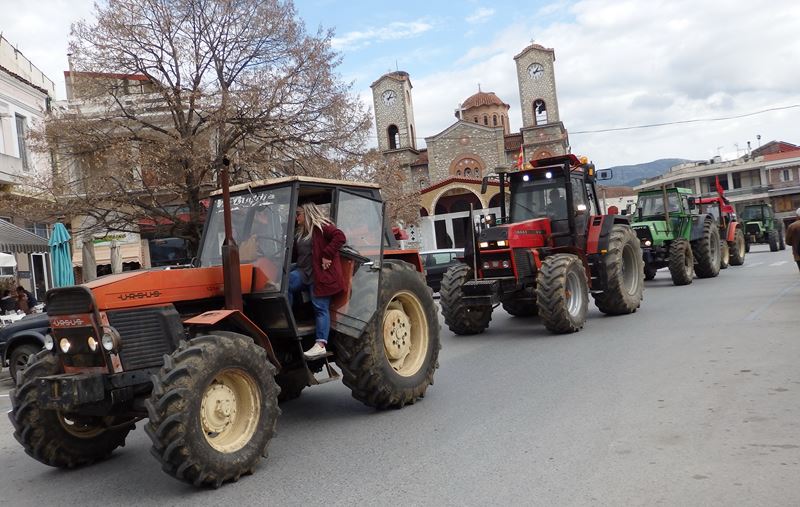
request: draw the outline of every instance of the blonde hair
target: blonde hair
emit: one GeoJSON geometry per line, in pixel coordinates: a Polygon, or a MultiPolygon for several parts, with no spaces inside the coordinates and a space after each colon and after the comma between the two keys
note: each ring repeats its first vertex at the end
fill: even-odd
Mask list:
{"type": "Polygon", "coordinates": [[[313,203],[307,203],[298,207],[304,212],[304,221],[296,231],[296,236],[299,238],[310,238],[314,228],[317,227],[321,232],[324,225],[333,224],[320,207],[313,203]]]}

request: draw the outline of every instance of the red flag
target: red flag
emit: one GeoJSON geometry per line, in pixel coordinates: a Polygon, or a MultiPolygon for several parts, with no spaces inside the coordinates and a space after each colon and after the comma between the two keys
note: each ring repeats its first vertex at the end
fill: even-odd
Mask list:
{"type": "Polygon", "coordinates": [[[517,165],[518,169],[522,169],[524,165],[524,150],[523,145],[521,145],[517,160],[517,165]]]}
{"type": "Polygon", "coordinates": [[[720,183],[719,179],[719,175],[716,175],[716,182],[715,180],[716,189],[720,197],[724,197],[724,189],[720,183]]]}

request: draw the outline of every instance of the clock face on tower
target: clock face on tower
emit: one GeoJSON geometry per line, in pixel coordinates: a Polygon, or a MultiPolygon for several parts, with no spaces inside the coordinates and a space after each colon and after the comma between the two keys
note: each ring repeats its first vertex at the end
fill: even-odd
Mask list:
{"type": "Polygon", "coordinates": [[[383,91],[382,97],[383,103],[388,106],[390,106],[394,104],[396,100],[397,96],[394,90],[388,90],[384,92],[383,91]]]}
{"type": "Polygon", "coordinates": [[[528,66],[527,70],[529,77],[535,80],[539,79],[543,76],[544,72],[544,67],[539,63],[533,63],[528,66]]]}

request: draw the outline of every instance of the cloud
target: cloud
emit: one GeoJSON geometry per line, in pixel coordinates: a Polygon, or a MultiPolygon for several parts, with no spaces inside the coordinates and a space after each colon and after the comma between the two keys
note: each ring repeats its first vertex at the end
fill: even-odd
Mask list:
{"type": "Polygon", "coordinates": [[[369,28],[363,31],[352,31],[347,33],[340,37],[334,37],[332,41],[333,48],[340,51],[349,50],[354,50],[368,46],[373,43],[394,40],[407,39],[415,37],[432,29],[435,26],[427,21],[419,20],[408,22],[393,22],[383,27],[369,28]]]}
{"type": "Polygon", "coordinates": [[[483,23],[489,20],[495,13],[495,9],[482,7],[480,8],[464,19],[468,24],[476,24],[483,23]]]}

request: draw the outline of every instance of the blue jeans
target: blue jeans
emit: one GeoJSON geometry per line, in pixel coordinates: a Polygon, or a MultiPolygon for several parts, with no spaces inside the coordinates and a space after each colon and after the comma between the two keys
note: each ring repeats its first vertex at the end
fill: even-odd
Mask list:
{"type": "Polygon", "coordinates": [[[300,270],[294,269],[289,274],[289,285],[288,296],[290,308],[293,304],[294,295],[304,290],[309,290],[312,304],[315,313],[316,341],[327,344],[330,327],[330,314],[329,309],[331,297],[327,296],[319,297],[314,295],[313,284],[303,284],[300,270]]]}

